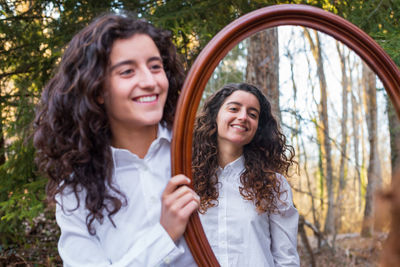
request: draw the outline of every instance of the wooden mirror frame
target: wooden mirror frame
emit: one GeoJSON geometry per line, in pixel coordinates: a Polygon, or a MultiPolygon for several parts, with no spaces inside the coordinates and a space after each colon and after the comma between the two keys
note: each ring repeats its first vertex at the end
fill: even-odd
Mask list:
{"type": "MultiPolygon", "coordinates": [[[[241,41],[259,31],[273,27],[287,25],[305,26],[325,33],[344,43],[363,59],[381,80],[399,116],[400,112],[400,72],[396,65],[381,47],[369,36],[356,26],[337,15],[312,6],[293,4],[285,4],[281,5],[271,6],[256,10],[237,19],[225,27],[209,42],[196,59],[187,76],[178,102],[173,129],[172,154],[172,174],[184,174],[191,179],[192,136],[195,117],[202,93],[210,77],[220,61],[229,51],[241,41]]],[[[198,214],[194,213],[190,219],[184,236],[195,260],[199,266],[220,266],[208,242],[201,224],[198,214]]]]}

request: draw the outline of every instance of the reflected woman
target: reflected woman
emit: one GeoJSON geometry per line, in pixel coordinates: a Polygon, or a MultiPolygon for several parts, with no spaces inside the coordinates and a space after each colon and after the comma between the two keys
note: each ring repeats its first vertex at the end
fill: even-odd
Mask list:
{"type": "Polygon", "coordinates": [[[193,156],[193,176],[195,190],[201,199],[200,208],[200,218],[211,246],[221,266],[300,266],[299,259],[296,247],[297,239],[298,212],[293,205],[291,188],[283,175],[287,175],[289,167],[293,164],[294,151],[292,147],[287,145],[285,136],[281,132],[277,122],[271,113],[271,105],[263,94],[254,86],[244,83],[226,85],[208,99],[196,120],[194,133],[193,156]]]}

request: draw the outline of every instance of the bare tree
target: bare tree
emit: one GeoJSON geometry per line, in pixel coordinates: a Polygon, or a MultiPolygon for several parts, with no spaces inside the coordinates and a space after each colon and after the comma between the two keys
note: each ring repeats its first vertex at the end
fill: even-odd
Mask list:
{"type": "MultiPolygon", "coordinates": [[[[336,42],[337,51],[340,59],[342,77],[341,81],[342,87],[342,109],[341,132],[341,141],[340,145],[342,152],[340,157],[339,174],[339,182],[338,191],[336,199],[336,216],[335,214],[336,221],[335,225],[336,229],[340,228],[341,224],[340,217],[341,219],[341,215],[343,196],[342,192],[345,188],[345,171],[347,160],[346,161],[347,153],[347,147],[348,131],[347,127],[348,113],[348,98],[349,84],[348,80],[346,59],[345,50],[344,46],[337,41],[336,42]]],[[[335,233],[338,231],[336,230],[335,233]]]]}
{"type": "MultiPolygon", "coordinates": [[[[353,143],[354,159],[355,171],[356,173],[353,181],[353,185],[356,190],[357,188],[356,200],[357,198],[357,210],[360,211],[361,209],[361,201],[362,197],[361,190],[362,185],[361,180],[360,162],[359,155],[359,142],[360,130],[359,107],[360,105],[357,100],[357,95],[360,95],[358,89],[353,89],[350,93],[351,103],[351,121],[353,132],[353,137],[352,135],[353,143]]],[[[353,76],[353,72],[352,70],[357,68],[358,61],[354,60],[353,64],[349,69],[350,74],[349,76],[350,88],[354,88],[353,76]]],[[[355,88],[359,88],[359,86],[355,87],[355,88]]]]}
{"type": "Polygon", "coordinates": [[[368,171],[368,181],[365,202],[364,216],[363,221],[361,234],[365,237],[367,236],[371,236],[373,231],[373,214],[374,210],[373,201],[373,195],[375,191],[381,184],[381,166],[378,149],[377,122],[377,113],[376,90],[376,75],[364,62],[362,66],[363,72],[363,82],[365,93],[365,99],[367,111],[366,115],[368,134],[368,138],[370,149],[368,171]]]}
{"type": "Polygon", "coordinates": [[[305,28],[304,33],[309,42],[311,50],[317,66],[317,72],[320,88],[320,101],[318,109],[319,117],[319,127],[317,127],[317,135],[321,142],[321,154],[324,166],[325,177],[328,196],[328,206],[324,229],[325,234],[329,234],[334,232],[334,203],[333,180],[333,174],[331,154],[331,147],[329,139],[329,126],[327,96],[327,88],[320,42],[319,36],[317,31],[314,31],[314,40],[311,36],[309,30],[305,28]]]}

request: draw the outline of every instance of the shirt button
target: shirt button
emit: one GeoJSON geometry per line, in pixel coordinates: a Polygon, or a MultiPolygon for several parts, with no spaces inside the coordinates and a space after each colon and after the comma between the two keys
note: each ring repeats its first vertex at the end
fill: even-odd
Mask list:
{"type": "Polygon", "coordinates": [[[153,204],[157,203],[157,198],[153,196],[152,198],[151,196],[151,201],[153,204]]]}
{"type": "Polygon", "coordinates": [[[170,264],[171,261],[169,257],[168,257],[164,259],[164,263],[166,264],[170,264]]]}

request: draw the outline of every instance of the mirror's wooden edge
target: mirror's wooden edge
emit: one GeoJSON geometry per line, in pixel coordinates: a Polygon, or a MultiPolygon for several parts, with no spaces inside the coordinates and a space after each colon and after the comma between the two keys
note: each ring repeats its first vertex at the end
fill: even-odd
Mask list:
{"type": "Polygon", "coordinates": [[[189,226],[184,235],[186,240],[191,240],[190,241],[194,240],[196,241],[193,245],[193,242],[188,243],[188,245],[198,266],[219,266],[218,262],[209,244],[201,224],[200,219],[198,213],[195,213],[190,217],[189,226]],[[202,254],[200,255],[197,253],[193,253],[193,251],[202,251],[202,254]],[[198,238],[199,236],[204,238],[198,238]]]}
{"type": "MultiPolygon", "coordinates": [[[[191,178],[191,155],[193,125],[198,105],[200,101],[202,91],[215,68],[223,57],[238,43],[259,30],[278,26],[291,25],[309,27],[327,34],[342,42],[357,53],[371,68],[378,75],[390,97],[399,117],[400,115],[400,72],[396,65],[382,48],[369,36],[355,25],[334,14],[315,7],[304,5],[285,4],[283,5],[271,6],[254,11],[235,20],[219,32],[207,45],[201,52],[192,66],[185,81],[177,107],[177,112],[174,123],[172,148],[172,169],[174,174],[182,173],[191,178]]],[[[197,214],[194,214],[190,220],[185,234],[185,238],[192,253],[199,266],[219,266],[206,237],[197,214]]]]}
{"type": "MultiPolygon", "coordinates": [[[[209,244],[201,224],[198,213],[194,213],[190,218],[184,236],[188,246],[198,266],[219,266],[218,262],[209,244]]],[[[176,149],[176,147],[181,147],[179,144],[181,139],[183,143],[189,143],[190,148],[192,145],[192,140],[193,124],[189,126],[189,132],[192,134],[185,134],[185,132],[180,133],[179,137],[174,136],[171,146],[172,175],[184,174],[192,180],[191,166],[185,168],[182,167],[191,163],[191,151],[185,153],[185,151],[181,149],[176,149]],[[181,161],[188,158],[186,163],[181,161]]],[[[183,121],[175,119],[173,132],[182,127],[187,128],[183,121]]],[[[177,110],[180,108],[178,103],[177,110]]],[[[189,186],[193,188],[192,184],[189,186]]],[[[192,121],[194,121],[193,117],[192,121]]]]}
{"type": "MultiPolygon", "coordinates": [[[[190,218],[184,236],[188,246],[198,266],[220,266],[209,244],[200,221],[198,213],[194,213],[190,218]]],[[[172,175],[184,174],[192,180],[191,165],[191,150],[188,152],[178,148],[181,147],[179,140],[192,147],[193,122],[191,125],[185,125],[184,121],[175,118],[174,124],[173,133],[179,129],[184,128],[188,131],[179,132],[179,136],[174,135],[171,146],[171,153],[172,175]]],[[[178,111],[181,104],[179,105],[180,99],[177,106],[178,111]]],[[[192,182],[189,187],[193,188],[192,182]]],[[[194,121],[194,117],[189,120],[194,121]]],[[[191,115],[195,117],[195,113],[191,115]]]]}

